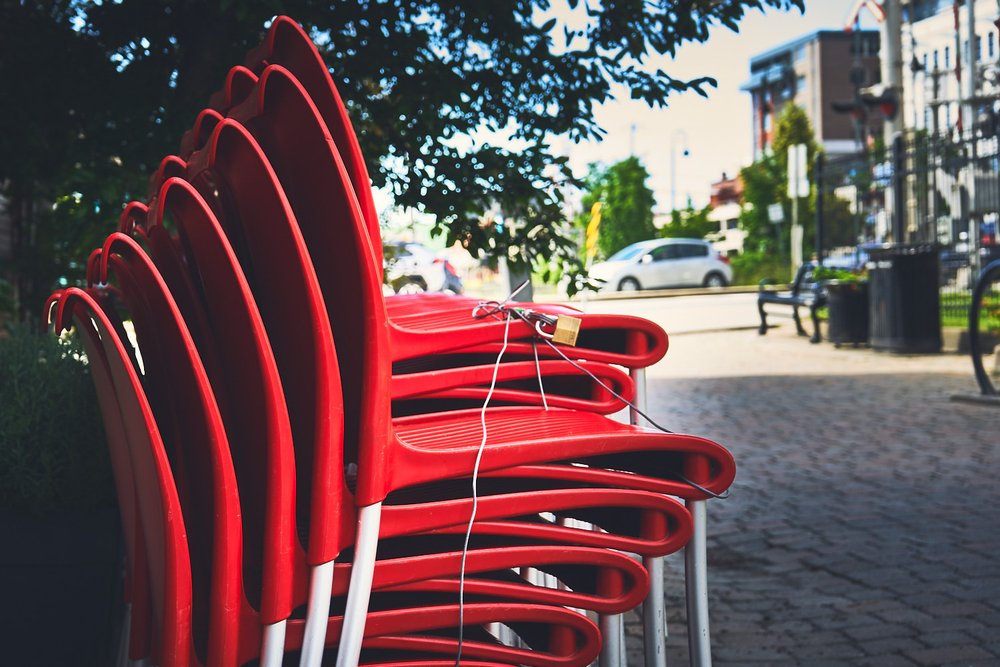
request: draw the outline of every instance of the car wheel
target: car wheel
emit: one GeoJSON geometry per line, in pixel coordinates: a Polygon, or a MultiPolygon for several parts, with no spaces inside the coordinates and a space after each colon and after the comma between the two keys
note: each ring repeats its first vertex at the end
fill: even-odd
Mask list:
{"type": "Polygon", "coordinates": [[[724,287],[728,284],[725,278],[722,274],[715,272],[706,275],[703,283],[705,287],[714,288],[719,288],[724,287]]]}
{"type": "Polygon", "coordinates": [[[637,291],[641,289],[639,282],[633,278],[624,278],[619,282],[618,287],[618,291],[626,292],[633,291],[637,291]]]}
{"type": "Polygon", "coordinates": [[[422,293],[427,291],[426,285],[421,280],[413,278],[407,278],[396,285],[395,290],[396,294],[411,294],[422,293]]]}

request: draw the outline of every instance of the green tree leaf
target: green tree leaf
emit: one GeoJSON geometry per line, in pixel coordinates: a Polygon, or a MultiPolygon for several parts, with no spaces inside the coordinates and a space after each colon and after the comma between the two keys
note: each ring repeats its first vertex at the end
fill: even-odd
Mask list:
{"type": "Polygon", "coordinates": [[[302,23],[318,42],[358,133],[374,185],[389,189],[399,207],[413,206],[437,216],[438,232],[461,242],[476,256],[521,251],[532,263],[553,263],[565,271],[577,271],[576,240],[565,236],[562,187],[575,182],[563,159],[552,152],[553,137],[582,142],[604,136],[594,111],[620,85],[653,107],[664,107],[670,95],[691,89],[702,94],[715,83],[707,74],[684,81],[650,65],[653,56],[674,55],[682,43],[706,41],[714,25],[735,29],[747,8],[802,9],[802,0],[660,0],[656,2],[580,3],[570,29],[566,16],[552,15],[549,0],[512,0],[500,4],[471,0],[355,0],[332,3],[318,0],[204,0],[122,1],[52,0],[45,2],[4,2],[0,8],[0,70],[6,103],[0,118],[0,193],[6,200],[14,238],[13,256],[0,267],[23,317],[34,317],[47,293],[60,282],[80,282],[89,242],[111,231],[125,201],[146,197],[144,182],[163,156],[175,151],[182,135],[227,74],[262,37],[266,23],[277,13],[287,13],[302,23]],[[496,233],[478,226],[483,213],[495,207],[523,220],[524,236],[496,233]],[[483,129],[504,132],[518,144],[515,150],[470,139],[483,129]],[[572,40],[556,45],[553,35],[572,34],[572,40]]]}
{"type": "Polygon", "coordinates": [[[646,185],[649,175],[639,158],[632,156],[607,168],[592,164],[586,181],[587,191],[583,198],[584,218],[580,223],[586,226],[591,208],[596,201],[602,203],[598,242],[599,254],[604,257],[611,255],[627,245],[654,237],[653,214],[654,198],[652,190],[646,185]]]}

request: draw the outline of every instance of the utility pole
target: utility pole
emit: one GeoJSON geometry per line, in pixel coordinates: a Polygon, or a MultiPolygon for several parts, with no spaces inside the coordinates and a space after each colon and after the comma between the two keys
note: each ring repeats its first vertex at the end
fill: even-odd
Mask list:
{"type": "Polygon", "coordinates": [[[977,90],[978,84],[977,80],[978,54],[975,23],[975,0],[965,0],[967,12],[967,48],[965,73],[966,81],[966,99],[968,103],[968,129],[974,132],[976,108],[973,100],[977,97],[977,90]]]}
{"type": "MultiPolygon", "coordinates": [[[[895,97],[897,106],[892,118],[885,116],[883,130],[884,145],[895,152],[904,143],[894,141],[897,135],[902,135],[904,113],[902,90],[902,17],[901,0],[885,0],[882,6],[885,15],[881,25],[881,59],[882,79],[886,89],[895,97]]],[[[886,192],[885,211],[893,230],[906,229],[903,219],[905,208],[905,202],[898,199],[899,187],[886,192]]],[[[894,154],[892,162],[894,168],[900,165],[901,161],[894,154]]],[[[894,243],[900,243],[904,239],[893,237],[894,243]]],[[[898,179],[901,175],[893,173],[893,178],[898,179]]]]}
{"type": "Polygon", "coordinates": [[[881,58],[882,80],[886,88],[892,91],[897,97],[897,106],[895,115],[893,119],[886,118],[884,122],[884,137],[886,146],[891,145],[894,135],[903,129],[904,110],[902,108],[902,15],[900,0],[885,0],[883,6],[885,17],[881,24],[881,36],[882,51],[881,58]]]}
{"type": "Polygon", "coordinates": [[[796,144],[788,147],[788,195],[791,200],[791,208],[792,216],[790,232],[790,240],[791,272],[793,276],[803,261],[803,228],[798,219],[799,198],[809,196],[809,185],[807,173],[807,148],[805,144],[796,144]]]}
{"type": "Polygon", "coordinates": [[[977,266],[978,254],[979,224],[976,216],[977,202],[977,185],[976,181],[977,165],[976,122],[977,110],[977,69],[978,51],[976,47],[975,14],[975,0],[965,0],[967,12],[967,64],[965,73],[966,79],[966,118],[969,141],[968,147],[969,161],[967,190],[968,194],[968,231],[970,240],[974,240],[972,247],[978,249],[970,259],[974,270],[981,268],[977,266]]]}

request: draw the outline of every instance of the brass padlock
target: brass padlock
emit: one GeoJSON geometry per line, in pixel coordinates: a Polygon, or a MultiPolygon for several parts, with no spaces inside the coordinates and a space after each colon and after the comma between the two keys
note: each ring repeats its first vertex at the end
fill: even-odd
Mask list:
{"type": "Polygon", "coordinates": [[[581,324],[581,319],[575,317],[560,315],[557,319],[552,340],[556,343],[575,347],[581,324]]]}

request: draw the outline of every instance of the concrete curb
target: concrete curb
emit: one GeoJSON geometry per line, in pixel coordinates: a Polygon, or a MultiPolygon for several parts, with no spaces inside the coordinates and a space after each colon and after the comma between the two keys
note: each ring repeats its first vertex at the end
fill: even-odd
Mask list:
{"type": "Polygon", "coordinates": [[[995,407],[1000,409],[1000,396],[995,396],[979,394],[956,394],[949,397],[952,401],[957,402],[995,407]]]}
{"type": "MultiPolygon", "coordinates": [[[[756,293],[760,290],[757,286],[730,286],[721,288],[682,288],[651,290],[643,290],[631,292],[587,292],[586,300],[615,300],[656,298],[690,296],[756,293]]],[[[575,302],[583,300],[578,293],[569,302],[575,302]]]]}

